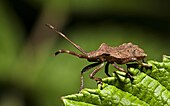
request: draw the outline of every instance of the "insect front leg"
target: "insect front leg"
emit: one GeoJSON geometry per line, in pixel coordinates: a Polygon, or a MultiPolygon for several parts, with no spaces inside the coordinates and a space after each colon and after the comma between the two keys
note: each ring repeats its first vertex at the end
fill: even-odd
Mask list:
{"type": "Polygon", "coordinates": [[[65,53],[70,54],[76,56],[80,58],[87,58],[87,56],[82,54],[78,54],[72,51],[66,50],[57,50],[59,51],[55,52],[55,56],[59,54],[60,53],[65,53]]]}
{"type": "Polygon", "coordinates": [[[104,63],[102,63],[97,67],[95,68],[93,72],[89,75],[90,78],[95,80],[96,82],[101,83],[102,83],[102,79],[97,77],[94,77],[94,76],[104,65],[104,63]]]}
{"type": "Polygon", "coordinates": [[[84,86],[83,73],[98,65],[102,63],[94,63],[92,64],[91,64],[82,69],[81,74],[81,81],[80,92],[82,90],[84,86]]]}
{"type": "Polygon", "coordinates": [[[129,74],[131,73],[129,73],[122,68],[116,65],[118,64],[114,63],[112,65],[117,69],[120,71],[125,72],[128,77],[132,80],[135,79],[129,74]]]}
{"type": "Polygon", "coordinates": [[[109,75],[108,71],[109,71],[108,67],[109,69],[109,64],[111,64],[107,62],[105,66],[105,74],[109,77],[111,77],[111,75],[109,75]]]}

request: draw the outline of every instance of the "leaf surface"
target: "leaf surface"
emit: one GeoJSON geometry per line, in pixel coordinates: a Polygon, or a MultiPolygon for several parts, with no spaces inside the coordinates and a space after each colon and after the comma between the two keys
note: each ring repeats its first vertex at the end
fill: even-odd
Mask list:
{"type": "Polygon", "coordinates": [[[163,56],[163,61],[161,62],[154,61],[152,60],[148,61],[148,65],[152,65],[152,69],[148,69],[140,70],[142,69],[138,67],[136,68],[131,68],[127,71],[132,75],[134,79],[133,81],[128,78],[123,72],[117,71],[114,72],[112,77],[108,77],[103,79],[103,83],[101,87],[99,84],[98,89],[86,89],[88,88],[83,89],[80,93],[66,96],[63,96],[62,99],[65,105],[66,106],[170,106],[170,86],[169,88],[170,80],[170,57],[168,56],[163,56]]]}

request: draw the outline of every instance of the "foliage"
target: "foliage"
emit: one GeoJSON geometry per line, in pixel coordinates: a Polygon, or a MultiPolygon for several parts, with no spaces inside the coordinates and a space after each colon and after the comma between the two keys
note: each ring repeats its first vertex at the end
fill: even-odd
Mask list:
{"type": "Polygon", "coordinates": [[[141,70],[141,67],[134,68],[130,68],[128,71],[133,75],[134,80],[132,81],[128,78],[126,77],[124,73],[117,71],[113,72],[113,77],[108,77],[103,79],[103,83],[101,87],[99,84],[98,89],[86,89],[88,88],[83,89],[80,93],[66,96],[62,97],[63,103],[67,106],[119,106],[170,106],[170,91],[169,86],[170,78],[170,56],[165,56],[164,54],[163,58],[163,62],[160,62],[152,60],[148,61],[148,64],[152,65],[152,69],[145,69],[141,70]]]}

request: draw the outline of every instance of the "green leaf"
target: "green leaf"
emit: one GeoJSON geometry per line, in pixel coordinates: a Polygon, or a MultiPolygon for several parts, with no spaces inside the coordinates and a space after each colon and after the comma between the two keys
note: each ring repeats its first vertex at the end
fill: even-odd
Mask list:
{"type": "Polygon", "coordinates": [[[80,93],[76,94],[74,94],[62,97],[63,103],[67,106],[170,106],[170,93],[169,89],[170,80],[169,82],[170,76],[170,57],[168,56],[163,56],[163,62],[159,62],[155,61],[152,60],[148,61],[148,64],[152,65],[152,69],[145,69],[141,71],[140,68],[131,68],[127,71],[133,75],[134,80],[132,81],[127,77],[126,77],[124,73],[116,71],[113,75],[112,77],[108,77],[103,79],[102,78],[103,82],[102,86],[99,86],[98,89],[83,89],[80,93]]]}
{"type": "Polygon", "coordinates": [[[159,62],[151,60],[147,62],[149,63],[147,64],[151,64],[153,68],[151,69],[153,70],[144,70],[145,73],[156,80],[160,83],[167,89],[170,91],[170,56],[165,56],[164,54],[163,58],[163,62],[159,62]]]}
{"type": "Polygon", "coordinates": [[[138,98],[127,92],[125,92],[119,89],[114,86],[108,85],[109,84],[105,84],[101,87],[104,89],[100,90],[100,86],[99,89],[83,89],[80,94],[69,95],[61,98],[66,106],[98,106],[114,106],[112,105],[119,106],[128,106],[126,105],[133,106],[138,106],[142,105],[145,106],[149,106],[148,104],[143,101],[139,100],[138,98]]]}

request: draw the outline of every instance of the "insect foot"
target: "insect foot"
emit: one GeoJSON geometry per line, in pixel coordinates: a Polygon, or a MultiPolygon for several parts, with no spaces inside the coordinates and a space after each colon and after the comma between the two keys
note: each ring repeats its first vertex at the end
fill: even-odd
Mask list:
{"type": "Polygon", "coordinates": [[[132,75],[128,72],[127,71],[126,76],[130,78],[131,81],[135,80],[134,79],[132,75]]]}
{"type": "Polygon", "coordinates": [[[101,78],[101,81],[97,81],[97,85],[100,90],[102,90],[103,86],[102,88],[103,85],[103,82],[101,78]]]}

